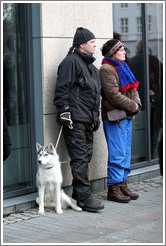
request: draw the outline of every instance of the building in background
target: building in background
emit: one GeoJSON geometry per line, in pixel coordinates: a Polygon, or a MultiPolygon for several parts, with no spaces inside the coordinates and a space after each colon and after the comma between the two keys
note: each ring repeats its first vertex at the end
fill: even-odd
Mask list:
{"type": "MultiPolygon", "coordinates": [[[[129,49],[128,52],[128,57],[133,57],[136,53],[136,42],[142,38],[144,25],[144,18],[142,10],[142,3],[114,3],[113,6],[113,30],[121,35],[122,40],[129,49]]],[[[148,44],[149,52],[160,59],[162,62],[163,58],[163,3],[147,3],[146,7],[147,21],[146,25],[147,25],[148,44]]]]}
{"type": "MultiPolygon", "coordinates": [[[[163,73],[162,69],[163,59],[163,17],[164,3],[130,3],[92,2],[67,2],[13,3],[1,2],[3,10],[3,110],[7,118],[8,126],[12,142],[12,150],[10,155],[3,165],[3,194],[4,200],[22,195],[36,193],[35,177],[37,168],[36,141],[41,144],[56,143],[60,127],[56,122],[56,110],[53,104],[53,99],[58,65],[65,56],[72,45],[73,36],[77,27],[82,26],[91,30],[96,35],[97,47],[95,64],[99,69],[102,58],[100,48],[104,42],[116,35],[124,42],[127,49],[128,62],[140,83],[140,91],[143,103],[142,111],[133,123],[132,168],[138,170],[143,167],[149,166],[153,168],[158,162],[158,154],[157,149],[163,117],[162,111],[163,73]],[[137,60],[136,47],[139,43],[140,55],[137,60]],[[151,60],[152,55],[155,65],[151,60]],[[154,75],[154,67],[157,71],[154,75]],[[140,61],[141,65],[137,66],[140,61]]],[[[95,133],[93,158],[89,167],[89,176],[94,189],[104,189],[107,172],[107,147],[101,123],[99,130],[95,133]]],[[[62,163],[62,169],[64,178],[63,187],[70,187],[72,182],[69,160],[62,136],[57,149],[62,163]]],[[[152,175],[159,173],[157,169],[152,175]]]]}

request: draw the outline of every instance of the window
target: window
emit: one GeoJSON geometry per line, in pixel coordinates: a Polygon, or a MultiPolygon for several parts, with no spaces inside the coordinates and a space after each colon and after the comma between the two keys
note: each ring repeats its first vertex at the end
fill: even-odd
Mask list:
{"type": "Polygon", "coordinates": [[[161,137],[163,125],[163,11],[162,4],[160,3],[149,4],[147,9],[148,15],[147,23],[148,25],[148,38],[149,60],[149,84],[150,106],[150,115],[151,135],[151,155],[152,159],[158,159],[158,150],[159,142],[161,137]],[[152,29],[152,15],[155,20],[153,30],[152,29]]]}
{"type": "Polygon", "coordinates": [[[124,12],[119,4],[115,3],[113,5],[113,24],[114,34],[123,42],[128,51],[126,55],[126,60],[136,78],[139,82],[138,90],[142,104],[142,109],[133,122],[132,147],[132,166],[134,167],[158,163],[158,151],[159,141],[162,135],[163,119],[163,3],[138,4],[128,3],[129,8],[124,12]],[[145,32],[147,35],[148,42],[146,42],[145,32]],[[148,71],[145,70],[146,67],[150,67],[148,71]],[[132,20],[137,16],[135,21],[132,20]],[[140,8],[137,8],[139,4],[140,8]],[[121,17],[119,22],[119,16],[121,17]]]}
{"type": "MultiPolygon", "coordinates": [[[[145,77],[145,60],[143,54],[143,44],[144,40],[142,28],[142,13],[141,8],[138,8],[136,4],[129,4],[130,8],[125,12],[125,16],[127,14],[128,18],[121,18],[121,29],[119,29],[118,22],[118,16],[114,15],[114,31],[119,33],[120,39],[125,45],[128,51],[126,55],[126,62],[130,67],[136,78],[139,82],[139,86],[138,89],[142,104],[142,109],[139,114],[135,118],[133,121],[132,134],[132,153],[131,160],[132,166],[140,162],[148,161],[147,134],[146,136],[147,128],[146,116],[147,112],[146,106],[145,85],[146,82],[145,77]],[[128,27],[129,25],[131,30],[132,36],[129,32],[123,33],[126,26],[128,32],[128,27]],[[129,58],[128,53],[131,53],[129,58]],[[135,20],[135,16],[137,16],[135,20]]],[[[118,13],[119,12],[121,16],[123,16],[123,12],[115,2],[114,7],[114,12],[118,13]]]]}
{"type": "Polygon", "coordinates": [[[136,19],[137,27],[137,31],[138,35],[140,33],[142,33],[142,18],[141,17],[137,17],[136,19]]]}
{"type": "Polygon", "coordinates": [[[33,185],[32,165],[34,158],[31,153],[32,153],[31,139],[32,137],[32,124],[30,114],[30,100],[32,99],[29,88],[29,64],[28,57],[29,52],[28,48],[27,39],[28,32],[27,29],[27,5],[19,3],[3,3],[3,107],[8,126],[9,133],[11,140],[11,152],[8,158],[4,161],[3,168],[3,186],[4,198],[11,196],[15,193],[20,194],[20,192],[24,193],[26,189],[31,189],[33,185]]]}
{"type": "Polygon", "coordinates": [[[151,32],[152,30],[152,16],[150,15],[148,15],[148,32],[151,32]]]}
{"type": "Polygon", "coordinates": [[[122,18],[120,19],[121,25],[121,33],[126,34],[124,33],[128,33],[128,18],[122,18]]]}
{"type": "Polygon", "coordinates": [[[121,3],[121,8],[128,8],[128,3],[121,3]]]}

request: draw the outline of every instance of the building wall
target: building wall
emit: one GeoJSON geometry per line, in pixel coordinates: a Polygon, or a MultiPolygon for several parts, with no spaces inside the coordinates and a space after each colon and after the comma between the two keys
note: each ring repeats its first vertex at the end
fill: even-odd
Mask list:
{"type": "MultiPolygon", "coordinates": [[[[42,72],[43,94],[43,111],[44,133],[44,143],[47,144],[51,142],[55,145],[57,140],[60,127],[56,122],[56,109],[53,103],[54,90],[55,88],[57,73],[57,69],[59,64],[66,55],[69,49],[72,45],[73,38],[76,28],[81,26],[90,30],[96,35],[97,47],[95,55],[96,59],[95,64],[99,69],[102,57],[101,55],[100,48],[102,44],[112,37],[113,30],[112,29],[112,6],[110,2],[106,3],[107,2],[92,2],[52,3],[54,2],[48,3],[41,3],[41,32],[42,54],[41,53],[42,61],[42,72]]],[[[102,123],[98,131],[94,133],[94,150],[93,157],[89,166],[89,179],[92,180],[100,179],[106,177],[107,173],[107,148],[102,126],[102,123]]],[[[60,161],[66,163],[62,163],[63,178],[64,176],[63,186],[71,186],[71,178],[70,162],[62,135],[57,150],[60,157],[60,161]]]]}

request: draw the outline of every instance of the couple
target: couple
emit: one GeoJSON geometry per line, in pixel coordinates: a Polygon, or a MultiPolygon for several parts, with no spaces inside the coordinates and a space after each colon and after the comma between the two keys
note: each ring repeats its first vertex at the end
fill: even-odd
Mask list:
{"type": "Polygon", "coordinates": [[[80,27],[76,29],[73,41],[73,44],[64,60],[60,64],[58,68],[58,74],[53,104],[57,107],[57,121],[64,126],[63,131],[64,138],[68,153],[71,160],[70,164],[73,178],[72,187],[73,185],[73,192],[72,197],[76,200],[78,205],[84,210],[92,212],[100,210],[105,207],[100,201],[93,198],[91,192],[91,186],[88,180],[88,164],[92,158],[93,146],[93,131],[97,130],[100,124],[99,117],[100,95],[102,96],[102,116],[103,126],[108,148],[107,185],[108,187],[107,200],[118,202],[128,202],[132,199],[137,199],[139,195],[131,192],[127,185],[127,177],[130,172],[132,119],[140,111],[141,104],[137,90],[138,83],[125,62],[125,53],[124,45],[119,40],[113,39],[106,42],[102,48],[102,54],[104,57],[101,68],[98,70],[93,64],[95,58],[93,57],[96,47],[95,37],[93,33],[87,29],[80,27]],[[120,121],[115,121],[111,122],[108,118],[107,113],[114,109],[122,109],[125,114],[125,118],[120,121]]]}

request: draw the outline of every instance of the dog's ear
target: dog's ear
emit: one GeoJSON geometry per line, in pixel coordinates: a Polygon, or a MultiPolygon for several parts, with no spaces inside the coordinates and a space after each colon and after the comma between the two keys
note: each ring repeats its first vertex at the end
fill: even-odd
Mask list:
{"type": "Polygon", "coordinates": [[[36,148],[38,152],[42,147],[39,143],[36,143],[36,148]]]}
{"type": "Polygon", "coordinates": [[[51,142],[48,146],[49,150],[52,152],[56,151],[55,150],[54,146],[51,142]]]}

